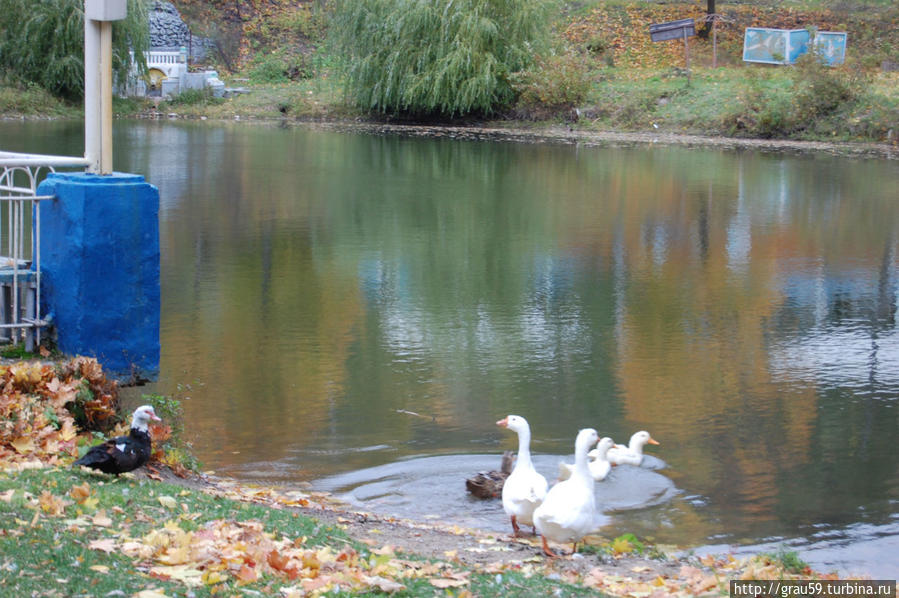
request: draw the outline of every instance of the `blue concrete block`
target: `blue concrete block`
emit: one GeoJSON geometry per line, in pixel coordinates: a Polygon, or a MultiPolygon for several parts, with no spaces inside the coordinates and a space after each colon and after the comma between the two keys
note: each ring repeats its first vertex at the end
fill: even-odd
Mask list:
{"type": "Polygon", "coordinates": [[[52,173],[38,186],[37,195],[54,195],[55,199],[40,202],[42,293],[42,310],[52,317],[58,349],[66,354],[96,357],[109,375],[122,379],[154,380],[158,376],[160,351],[159,338],[160,306],[158,210],[159,190],[139,175],[117,173],[105,176],[82,173],[52,173]]]}

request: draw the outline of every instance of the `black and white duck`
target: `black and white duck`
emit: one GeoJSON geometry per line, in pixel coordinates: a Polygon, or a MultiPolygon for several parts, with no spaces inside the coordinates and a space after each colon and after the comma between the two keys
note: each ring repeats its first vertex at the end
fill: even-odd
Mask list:
{"type": "Polygon", "coordinates": [[[147,429],[149,421],[161,421],[151,405],[143,405],[134,411],[129,435],[116,437],[94,446],[81,458],[75,461],[75,465],[80,465],[106,473],[116,475],[134,470],[147,462],[151,454],[151,439],[147,429]]]}

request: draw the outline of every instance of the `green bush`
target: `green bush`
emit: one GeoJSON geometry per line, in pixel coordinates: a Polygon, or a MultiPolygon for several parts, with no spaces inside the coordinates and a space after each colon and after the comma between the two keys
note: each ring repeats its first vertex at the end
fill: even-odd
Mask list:
{"type": "Polygon", "coordinates": [[[855,108],[864,89],[864,77],[859,70],[846,67],[830,67],[813,54],[803,55],[789,71],[757,70],[751,71],[743,92],[723,121],[724,128],[729,134],[771,138],[798,136],[828,137],[847,134],[846,120],[855,108]]]}
{"type": "Polygon", "coordinates": [[[292,56],[280,52],[269,54],[258,54],[249,66],[248,77],[253,83],[286,83],[292,80],[305,79],[313,76],[313,71],[302,55],[292,56]]]}
{"type": "Polygon", "coordinates": [[[168,105],[176,106],[174,105],[190,106],[204,104],[220,104],[224,102],[224,98],[216,97],[212,89],[208,87],[200,89],[188,89],[178,94],[171,97],[166,101],[168,105]]]}
{"type": "Polygon", "coordinates": [[[519,96],[516,106],[518,117],[536,120],[550,118],[554,116],[570,116],[576,107],[583,104],[591,87],[592,83],[583,57],[572,52],[559,55],[554,55],[547,58],[538,58],[533,68],[517,74],[513,79],[513,85],[519,96]]]}
{"type": "Polygon", "coordinates": [[[829,67],[814,54],[810,53],[798,58],[795,67],[795,81],[798,89],[796,95],[796,112],[805,115],[811,122],[821,117],[830,115],[855,98],[859,90],[859,82],[846,67],[829,67]]]}
{"type": "Polygon", "coordinates": [[[348,96],[360,109],[383,113],[401,113],[447,117],[477,113],[490,114],[511,104],[516,95],[509,74],[528,68],[547,30],[546,0],[338,0],[331,30],[336,50],[343,57],[342,65],[347,81],[348,96]]]}
{"type": "Polygon", "coordinates": [[[35,82],[23,83],[0,75],[0,114],[7,115],[30,114],[64,114],[72,112],[72,108],[68,108],[61,100],[51,94],[35,82]]]}

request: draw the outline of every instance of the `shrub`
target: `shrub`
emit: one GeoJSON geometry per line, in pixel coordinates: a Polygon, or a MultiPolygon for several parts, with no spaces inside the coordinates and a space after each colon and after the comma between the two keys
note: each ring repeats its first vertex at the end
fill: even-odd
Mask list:
{"type": "Polygon", "coordinates": [[[857,83],[845,68],[836,68],[828,66],[814,54],[808,53],[797,60],[795,68],[795,81],[798,89],[795,97],[796,101],[796,111],[806,116],[811,121],[823,116],[827,116],[838,110],[841,106],[855,98],[858,87],[857,83]]]}
{"type": "Polygon", "coordinates": [[[289,55],[279,52],[270,54],[260,54],[256,56],[250,65],[248,75],[249,79],[255,83],[285,83],[291,80],[305,79],[312,77],[313,73],[311,68],[302,55],[289,55]]]}
{"type": "Polygon", "coordinates": [[[161,418],[162,422],[151,422],[151,434],[154,444],[153,459],[167,464],[177,473],[183,473],[183,469],[197,471],[201,465],[191,451],[191,444],[184,439],[183,409],[181,403],[177,398],[154,394],[143,394],[141,400],[153,407],[156,414],[161,418]]]}
{"type": "Polygon", "coordinates": [[[190,106],[202,104],[219,104],[225,102],[224,98],[216,97],[212,89],[208,87],[200,89],[188,89],[174,96],[170,97],[166,102],[170,105],[175,105],[190,106]]]}
{"type": "Polygon", "coordinates": [[[592,85],[583,57],[572,52],[559,55],[554,55],[547,58],[538,58],[533,68],[519,73],[513,78],[515,90],[520,94],[515,109],[521,118],[544,119],[557,115],[569,116],[575,107],[583,104],[592,85]]]}

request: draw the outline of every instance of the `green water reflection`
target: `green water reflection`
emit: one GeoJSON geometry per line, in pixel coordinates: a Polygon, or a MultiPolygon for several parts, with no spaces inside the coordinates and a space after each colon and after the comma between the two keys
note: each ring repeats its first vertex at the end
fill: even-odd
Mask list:
{"type": "MultiPolygon", "coordinates": [[[[810,526],[875,525],[897,538],[899,357],[896,311],[899,292],[899,162],[665,148],[603,148],[390,137],[269,126],[120,123],[116,129],[116,169],[144,174],[160,188],[162,257],[162,392],[181,392],[196,451],[209,468],[243,477],[291,483],[416,455],[497,452],[513,444],[493,423],[510,412],[530,419],[537,453],[569,454],[576,429],[588,425],[623,442],[634,430],[646,428],[663,444],[655,450],[683,495],[674,505],[647,511],[621,525],[668,542],[701,543],[719,535],[741,541],[806,533],[810,526]]],[[[2,123],[4,148],[54,152],[77,143],[78,127],[2,123]]]]}

